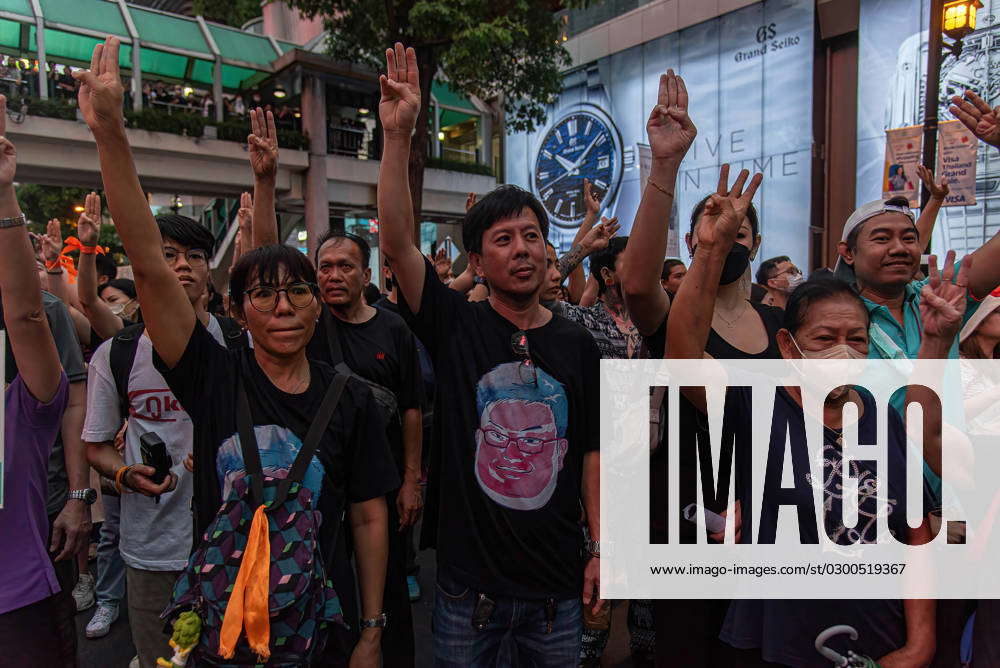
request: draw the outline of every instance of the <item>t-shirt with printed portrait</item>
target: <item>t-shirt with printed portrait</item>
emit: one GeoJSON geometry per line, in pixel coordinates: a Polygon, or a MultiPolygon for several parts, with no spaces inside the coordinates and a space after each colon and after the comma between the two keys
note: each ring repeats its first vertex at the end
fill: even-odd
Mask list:
{"type": "Polygon", "coordinates": [[[427,262],[422,301],[416,314],[401,300],[401,311],[417,338],[427,343],[434,366],[437,388],[428,495],[424,524],[424,544],[436,544],[439,566],[453,578],[481,592],[531,599],[579,597],[582,585],[581,491],[584,456],[599,449],[598,406],[600,355],[592,336],[583,328],[558,316],[524,334],[532,364],[527,363],[522,349],[511,344],[519,330],[485,302],[469,303],[462,294],[443,286],[427,262]]]}

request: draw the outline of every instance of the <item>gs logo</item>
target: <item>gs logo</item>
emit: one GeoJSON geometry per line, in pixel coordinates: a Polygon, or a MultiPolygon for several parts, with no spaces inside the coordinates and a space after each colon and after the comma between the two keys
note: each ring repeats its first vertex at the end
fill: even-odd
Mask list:
{"type": "Polygon", "coordinates": [[[756,39],[757,43],[763,43],[770,39],[774,38],[776,34],[776,24],[772,22],[770,24],[759,27],[756,32],[756,39]]]}

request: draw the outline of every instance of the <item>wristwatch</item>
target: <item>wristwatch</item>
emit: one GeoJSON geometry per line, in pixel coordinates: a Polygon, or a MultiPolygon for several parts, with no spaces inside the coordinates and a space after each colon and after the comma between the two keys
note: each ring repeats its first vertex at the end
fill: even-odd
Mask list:
{"type": "Polygon", "coordinates": [[[69,498],[72,499],[82,500],[88,506],[96,502],[97,498],[97,493],[95,489],[91,488],[83,488],[85,489],[74,490],[69,493],[69,498]]]}
{"type": "Polygon", "coordinates": [[[387,625],[387,614],[383,612],[375,617],[367,619],[361,619],[359,625],[361,629],[372,628],[385,628],[387,625]]]}
{"type": "Polygon", "coordinates": [[[586,207],[583,201],[583,179],[587,178],[601,196],[601,214],[610,217],[615,215],[625,172],[635,166],[634,145],[625,145],[615,123],[612,101],[608,94],[610,74],[606,65],[596,61],[568,73],[563,78],[563,91],[557,102],[546,109],[547,125],[538,132],[530,157],[532,166],[527,176],[533,192],[546,210],[550,222],[549,239],[559,252],[566,252],[586,214],[586,207]]]}
{"type": "Polygon", "coordinates": [[[600,540],[591,540],[587,539],[584,546],[589,555],[595,558],[600,558],[600,540]]]}

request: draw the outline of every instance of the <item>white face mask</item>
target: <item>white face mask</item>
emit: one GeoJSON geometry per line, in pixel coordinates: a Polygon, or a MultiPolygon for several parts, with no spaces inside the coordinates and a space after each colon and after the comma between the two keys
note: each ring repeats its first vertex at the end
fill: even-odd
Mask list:
{"type": "Polygon", "coordinates": [[[800,273],[792,275],[787,278],[787,292],[791,293],[793,291],[799,286],[805,282],[805,277],[800,273]]]}
{"type": "Polygon", "coordinates": [[[832,346],[820,351],[803,351],[799,346],[796,340],[792,337],[793,343],[802,357],[806,359],[855,359],[853,360],[867,359],[867,356],[848,344],[839,344],[832,346]]]}
{"type": "Polygon", "coordinates": [[[800,362],[793,360],[793,365],[798,371],[801,377],[802,384],[812,387],[821,395],[831,392],[836,387],[829,382],[834,379],[846,385],[861,384],[865,370],[867,356],[846,343],[834,345],[820,351],[803,351],[793,336],[792,343],[804,359],[819,360],[835,360],[824,365],[822,374],[812,373],[807,373],[804,365],[800,362]]]}
{"type": "Polygon", "coordinates": [[[109,308],[112,314],[116,316],[121,316],[124,312],[125,308],[130,304],[131,304],[132,300],[129,300],[128,302],[112,304],[109,308]]]}

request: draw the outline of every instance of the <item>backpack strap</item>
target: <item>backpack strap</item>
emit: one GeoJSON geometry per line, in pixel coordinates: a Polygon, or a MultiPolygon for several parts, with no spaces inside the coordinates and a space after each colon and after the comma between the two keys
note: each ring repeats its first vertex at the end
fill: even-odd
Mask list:
{"type": "Polygon", "coordinates": [[[298,454],[287,476],[279,483],[274,504],[279,505],[286,499],[291,483],[301,483],[323,436],[332,419],[336,407],[342,395],[349,377],[338,373],[328,389],[318,411],[311,424],[302,448],[298,454]]]}
{"type": "MultiPolygon", "coordinates": [[[[272,506],[277,507],[283,503],[292,484],[302,482],[308,467],[331,420],[347,383],[348,376],[338,373],[330,386],[310,426],[303,444],[287,476],[279,482],[272,506]]],[[[237,422],[245,470],[250,479],[251,495],[255,506],[259,506],[263,501],[263,473],[248,400],[241,374],[241,381],[238,386],[237,422]]]]}
{"type": "Polygon", "coordinates": [[[145,329],[144,324],[140,322],[126,327],[113,337],[110,345],[109,356],[109,367],[115,384],[120,406],[122,419],[126,419],[130,416],[128,392],[129,377],[135,360],[139,340],[145,329]]]}
{"type": "Polygon", "coordinates": [[[229,350],[239,350],[247,347],[247,334],[237,321],[231,318],[220,316],[214,316],[219,325],[222,332],[225,345],[229,350]]]}

